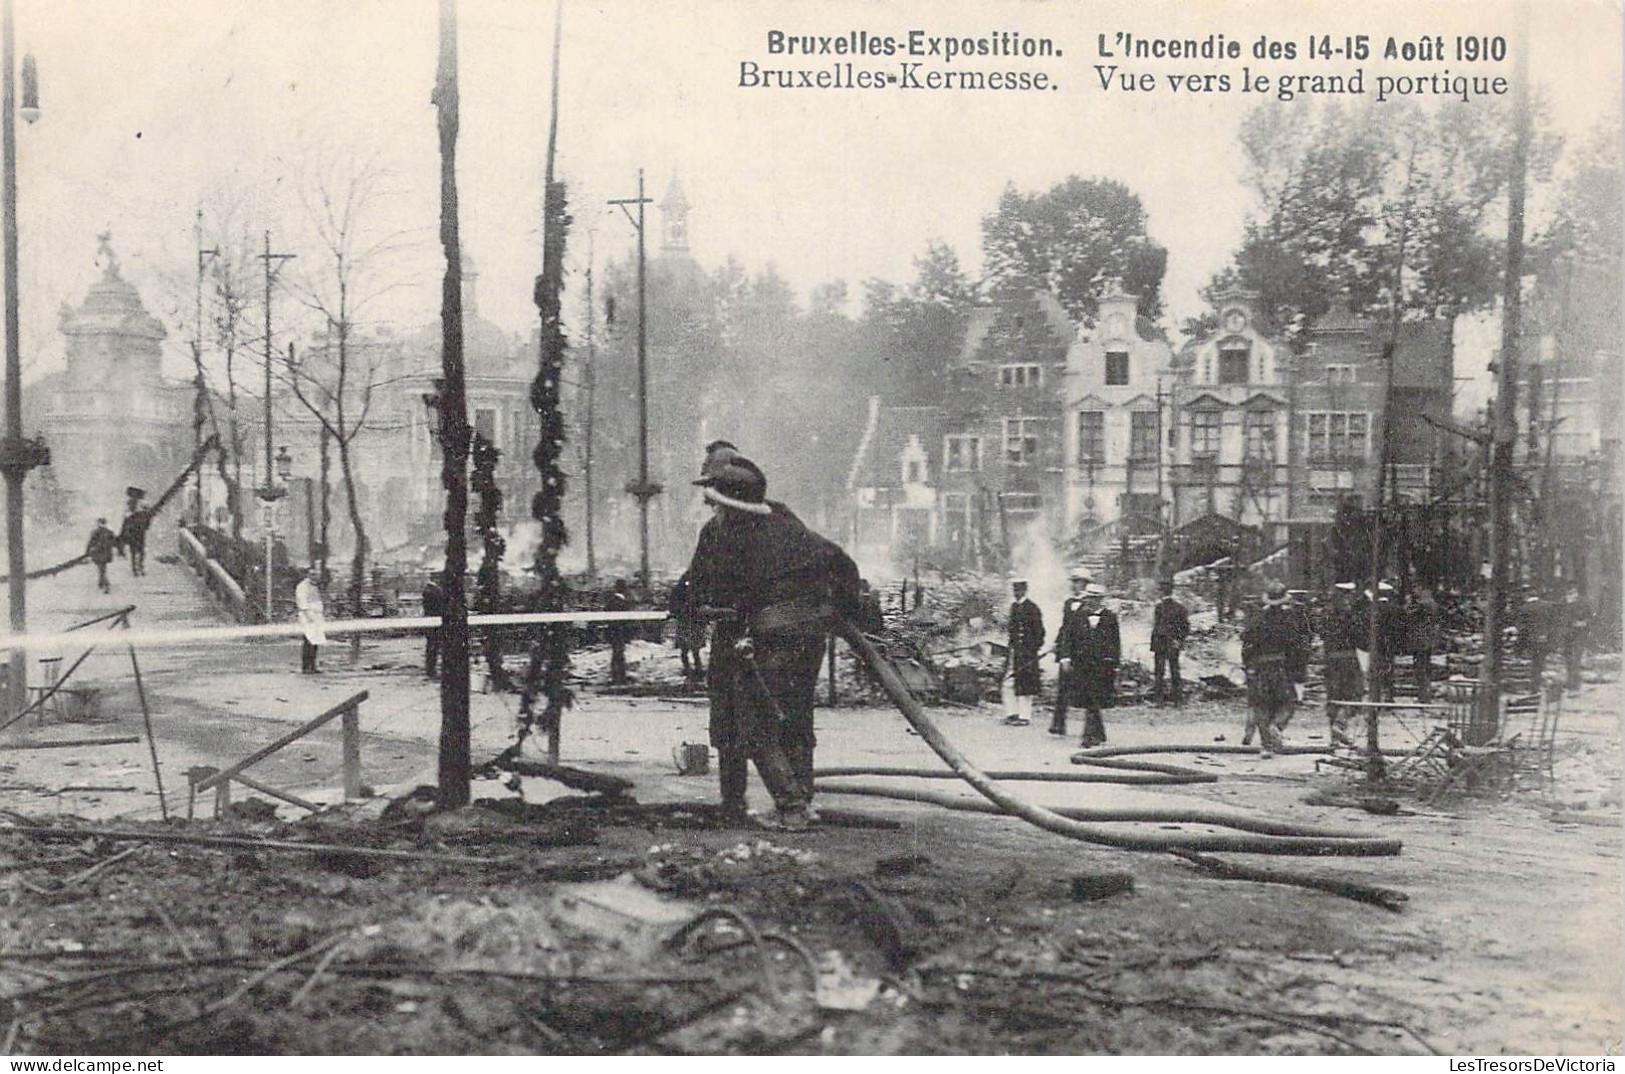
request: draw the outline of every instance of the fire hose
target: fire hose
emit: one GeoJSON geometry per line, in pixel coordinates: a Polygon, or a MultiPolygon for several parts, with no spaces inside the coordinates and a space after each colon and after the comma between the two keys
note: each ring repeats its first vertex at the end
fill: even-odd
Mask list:
{"type": "MultiPolygon", "coordinates": [[[[999,784],[972,764],[942,733],[874,645],[845,616],[836,616],[833,628],[863,660],[910,725],[953,772],[1002,811],[1045,830],[1084,842],[1130,850],[1160,852],[1219,850],[1243,853],[1362,856],[1399,854],[1400,840],[1335,836],[1324,833],[1311,836],[1162,834],[1128,834],[1091,826],[1049,809],[1029,803],[1005,791],[999,784]]],[[[1121,814],[1123,820],[1162,822],[1172,819],[1166,811],[1128,810],[1121,814]]],[[[1212,816],[1199,820],[1180,814],[1191,823],[1214,823],[1212,816]]]]}

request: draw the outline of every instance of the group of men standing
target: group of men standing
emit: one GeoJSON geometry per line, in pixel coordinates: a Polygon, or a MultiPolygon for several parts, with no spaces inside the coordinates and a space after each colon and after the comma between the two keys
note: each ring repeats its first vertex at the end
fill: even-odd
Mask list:
{"type": "MultiPolygon", "coordinates": [[[[1118,617],[1105,605],[1106,590],[1080,569],[1070,577],[1071,594],[1064,603],[1053,652],[1060,673],[1049,734],[1064,738],[1069,708],[1082,708],[1086,714],[1081,744],[1085,748],[1104,744],[1107,738],[1102,711],[1113,703],[1122,648],[1118,617]]],[[[1013,681],[1013,703],[1004,723],[1013,726],[1030,725],[1033,700],[1039,693],[1045,628],[1041,611],[1029,597],[1027,579],[1012,580],[1013,600],[1008,617],[1007,677],[1013,681]]],[[[1172,580],[1162,582],[1162,597],[1155,609],[1151,645],[1155,659],[1154,700],[1163,704],[1165,682],[1171,683],[1171,698],[1176,705],[1183,702],[1178,656],[1189,634],[1189,611],[1174,597],[1172,580]]]]}
{"type": "Polygon", "coordinates": [[[98,518],[87,542],[85,555],[98,569],[97,587],[102,593],[111,593],[111,584],[106,571],[115,556],[128,556],[133,578],[145,575],[145,542],[153,517],[153,511],[145,502],[145,490],[131,485],[126,490],[125,512],[120,530],[116,534],[109,528],[105,517],[98,518]]]}

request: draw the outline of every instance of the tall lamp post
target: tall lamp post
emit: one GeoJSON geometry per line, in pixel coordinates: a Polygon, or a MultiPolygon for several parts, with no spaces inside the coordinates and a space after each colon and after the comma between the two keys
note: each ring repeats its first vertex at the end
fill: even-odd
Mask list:
{"type": "Polygon", "coordinates": [[[273,478],[270,459],[268,463],[265,483],[255,491],[262,502],[262,522],[264,530],[265,562],[265,618],[268,623],[274,621],[273,595],[274,591],[273,554],[277,520],[277,503],[288,493],[287,485],[291,475],[292,459],[285,445],[278,448],[274,460],[275,476],[280,482],[273,478]]]}
{"type": "MultiPolygon", "coordinates": [[[[3,170],[0,197],[3,202],[3,240],[5,356],[4,437],[0,442],[0,469],[6,489],[6,523],[9,577],[9,623],[12,634],[26,634],[26,560],[24,552],[23,484],[29,469],[49,464],[50,453],[41,439],[28,440],[22,435],[18,276],[15,62],[13,0],[4,0],[0,38],[0,80],[3,84],[0,107],[0,166],[3,170]]],[[[20,711],[27,703],[27,653],[19,648],[10,651],[8,673],[9,711],[20,711]]],[[[39,116],[37,76],[32,55],[24,57],[22,68],[22,117],[32,124],[39,116]]]]}

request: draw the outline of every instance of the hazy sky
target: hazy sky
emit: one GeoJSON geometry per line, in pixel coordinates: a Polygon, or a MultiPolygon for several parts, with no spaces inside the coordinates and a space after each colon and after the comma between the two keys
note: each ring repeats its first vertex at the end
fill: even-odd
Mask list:
{"type": "MultiPolygon", "coordinates": [[[[1121,179],[1144,198],[1153,236],[1171,251],[1166,288],[1171,322],[1198,310],[1197,290],[1234,249],[1247,210],[1235,124],[1257,95],[1102,92],[1095,74],[1097,34],[1198,38],[1220,32],[1249,50],[1261,34],[1298,43],[1299,62],[1118,61],[1123,68],[1157,74],[1268,68],[1272,74],[1349,69],[1301,58],[1307,35],[1369,34],[1375,50],[1390,36],[1510,33],[1511,6],[1492,2],[1296,3],[842,2],[565,0],[559,161],[576,213],[569,262],[583,268],[591,230],[600,262],[631,248],[631,227],[601,202],[633,194],[639,165],[657,199],[677,172],[693,204],[694,253],[710,268],[732,253],[753,269],[771,261],[801,291],[829,279],[904,278],[929,237],[947,239],[974,272],[979,261],[979,223],[1007,181],[1034,190],[1076,173],[1121,179]],[[812,34],[983,34],[1000,30],[1053,38],[1065,55],[1048,61],[956,62],[948,68],[1045,70],[1060,89],[1041,94],[739,89],[740,61],[823,70],[851,56],[770,57],[766,37],[773,29],[812,34]]],[[[61,349],[54,314],[94,279],[95,233],[109,226],[129,276],[159,315],[189,323],[193,211],[199,199],[238,205],[238,218],[256,233],[270,225],[309,269],[317,252],[298,234],[298,189],[313,149],[340,147],[383,153],[395,172],[379,226],[416,229],[424,257],[415,288],[397,292],[374,314],[419,325],[438,316],[434,235],[438,198],[434,108],[435,4],[420,0],[131,3],[126,0],[17,0],[18,51],[33,50],[41,73],[44,119],[19,131],[25,356],[47,369],[61,349]]],[[[553,4],[499,0],[462,2],[463,135],[459,146],[465,249],[481,266],[481,311],[510,331],[529,331],[531,279],[539,267],[539,209],[553,4]]],[[[1533,72],[1551,90],[1557,121],[1576,138],[1620,95],[1620,4],[1583,2],[1535,5],[1533,72]]],[[[1387,64],[1371,59],[1366,73],[1511,73],[1511,65],[1387,64]]],[[[856,66],[896,70],[898,59],[856,59],[856,66]]]]}

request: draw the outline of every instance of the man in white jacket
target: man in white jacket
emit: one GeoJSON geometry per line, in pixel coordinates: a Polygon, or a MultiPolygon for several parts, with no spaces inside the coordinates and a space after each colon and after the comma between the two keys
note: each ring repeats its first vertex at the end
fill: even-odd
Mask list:
{"type": "Polygon", "coordinates": [[[324,614],[322,594],[318,585],[314,568],[307,568],[303,577],[294,590],[298,619],[304,630],[302,645],[302,674],[319,674],[317,665],[318,647],[326,643],[324,628],[324,614]]]}

